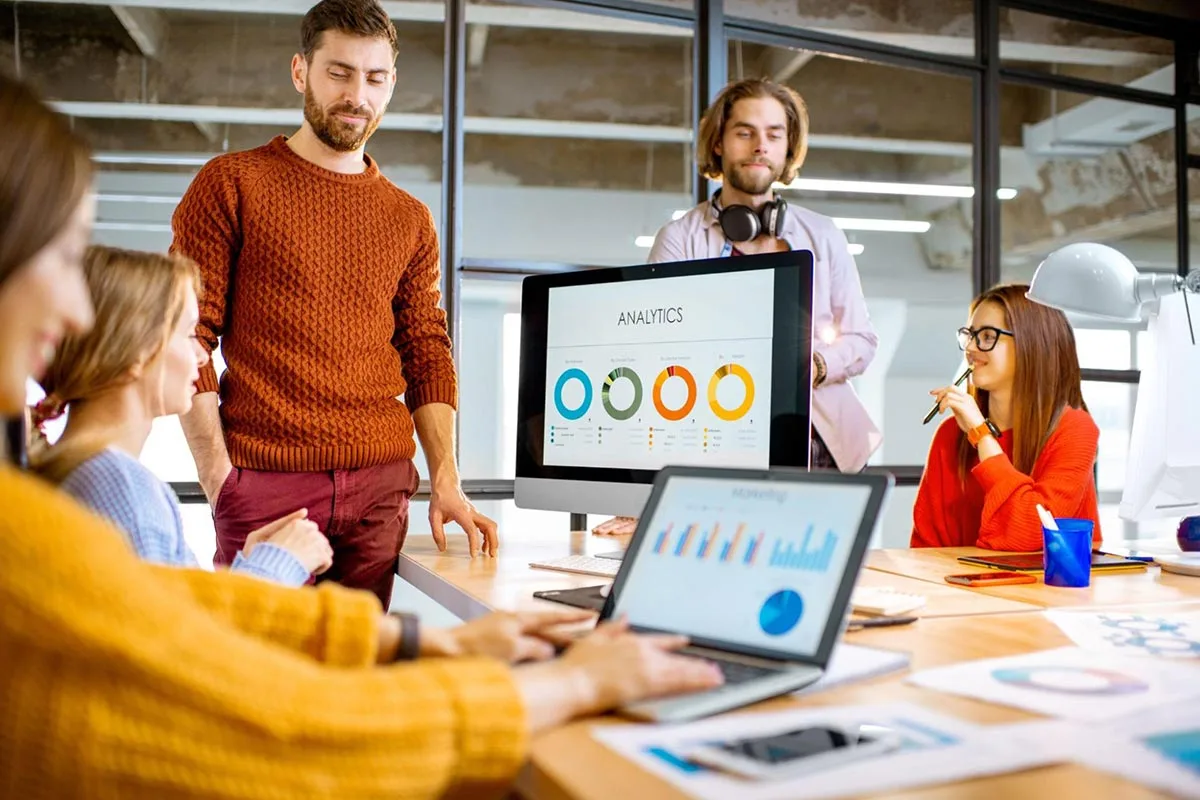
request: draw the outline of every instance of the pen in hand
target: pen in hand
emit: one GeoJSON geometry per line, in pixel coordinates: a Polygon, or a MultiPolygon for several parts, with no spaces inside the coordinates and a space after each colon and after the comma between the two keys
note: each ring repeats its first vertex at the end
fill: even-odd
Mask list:
{"type": "MultiPolygon", "coordinates": [[[[923,424],[928,424],[937,414],[939,410],[939,403],[935,402],[935,404],[923,420],[923,424]]],[[[954,386],[958,387],[969,377],[972,372],[972,367],[968,366],[955,382],[954,386]]]]}

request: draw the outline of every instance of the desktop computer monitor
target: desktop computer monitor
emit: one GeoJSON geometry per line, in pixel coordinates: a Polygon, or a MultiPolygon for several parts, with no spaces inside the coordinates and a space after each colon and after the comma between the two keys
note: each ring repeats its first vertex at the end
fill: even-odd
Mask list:
{"type": "Polygon", "coordinates": [[[809,466],[813,254],[808,250],[760,255],[644,265],[528,277],[523,281],[516,457],[515,501],[519,507],[580,513],[639,516],[657,471],[667,465],[738,467],[809,466]]]}

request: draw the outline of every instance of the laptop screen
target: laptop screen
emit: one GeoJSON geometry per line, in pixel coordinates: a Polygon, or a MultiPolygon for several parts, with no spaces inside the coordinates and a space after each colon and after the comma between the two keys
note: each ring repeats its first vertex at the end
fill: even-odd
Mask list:
{"type": "Polygon", "coordinates": [[[625,574],[614,592],[612,616],[627,615],[632,626],[685,634],[694,639],[785,653],[798,659],[816,656],[828,624],[841,624],[841,620],[829,618],[873,492],[869,484],[693,477],[676,475],[666,482],[645,529],[635,541],[636,553],[626,554],[625,574]]]}

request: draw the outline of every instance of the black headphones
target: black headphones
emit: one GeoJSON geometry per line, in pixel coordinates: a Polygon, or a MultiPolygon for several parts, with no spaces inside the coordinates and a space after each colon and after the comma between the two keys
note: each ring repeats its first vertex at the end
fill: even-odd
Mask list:
{"type": "Polygon", "coordinates": [[[729,241],[739,243],[753,240],[765,231],[778,238],[782,236],[787,206],[786,200],[778,194],[773,201],[766,203],[758,212],[746,205],[734,205],[723,207],[719,205],[720,188],[713,195],[711,206],[725,236],[729,241]]]}

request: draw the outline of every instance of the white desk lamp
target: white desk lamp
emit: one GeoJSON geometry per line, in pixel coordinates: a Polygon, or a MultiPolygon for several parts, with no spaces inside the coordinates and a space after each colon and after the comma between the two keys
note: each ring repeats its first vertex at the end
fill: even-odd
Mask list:
{"type": "Polygon", "coordinates": [[[1030,300],[1066,311],[1122,321],[1137,322],[1142,318],[1144,304],[1184,289],[1200,294],[1200,270],[1192,270],[1185,279],[1176,275],[1140,273],[1131,261],[1119,251],[1105,245],[1093,243],[1079,243],[1066,246],[1052,253],[1040,264],[1033,277],[1027,296],[1030,300]]]}
{"type": "MultiPolygon", "coordinates": [[[[1033,301],[1065,311],[1119,321],[1136,322],[1142,319],[1146,304],[1180,291],[1200,294],[1200,270],[1193,270],[1185,278],[1174,275],[1140,273],[1129,259],[1113,248],[1095,243],[1079,243],[1066,246],[1050,254],[1037,268],[1026,296],[1033,301]]],[[[1200,575],[1200,553],[1155,558],[1165,570],[1200,575]]],[[[1194,346],[1195,336],[1189,309],[1188,318],[1194,346]]],[[[1136,443],[1131,442],[1131,454],[1136,443]]]]}

